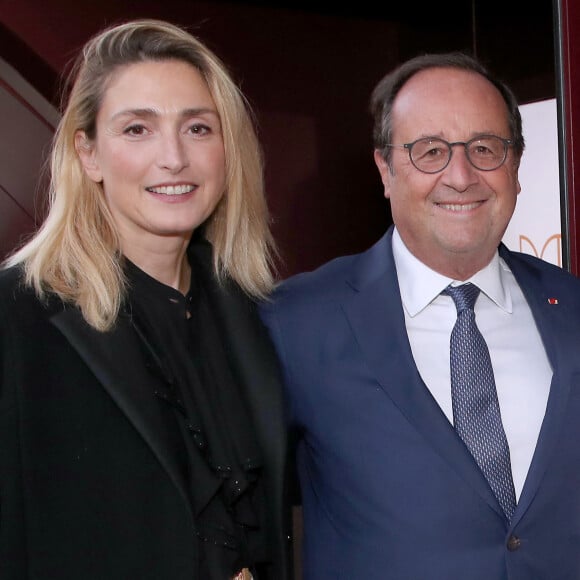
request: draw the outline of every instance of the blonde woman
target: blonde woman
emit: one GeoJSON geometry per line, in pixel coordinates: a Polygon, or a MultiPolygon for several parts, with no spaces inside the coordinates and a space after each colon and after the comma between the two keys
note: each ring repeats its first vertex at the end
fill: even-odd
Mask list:
{"type": "Polygon", "coordinates": [[[139,20],[108,28],[88,41],[71,70],[68,95],[52,149],[50,205],[46,220],[35,236],[8,258],[0,275],[1,384],[0,389],[0,576],[4,579],[165,580],[289,579],[288,510],[283,483],[286,445],[277,361],[254,304],[273,289],[273,246],[264,196],[262,158],[249,105],[219,58],[186,30],[163,21],[139,20]]]}

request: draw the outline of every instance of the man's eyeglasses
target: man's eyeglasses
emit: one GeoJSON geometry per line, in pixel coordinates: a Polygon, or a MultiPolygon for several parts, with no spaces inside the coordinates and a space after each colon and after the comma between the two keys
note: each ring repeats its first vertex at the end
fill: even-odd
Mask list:
{"type": "Polygon", "coordinates": [[[494,135],[481,135],[466,142],[454,142],[450,143],[442,139],[434,137],[425,137],[410,143],[402,144],[387,144],[386,147],[402,147],[408,150],[411,162],[419,171],[430,174],[436,173],[445,169],[451,160],[454,146],[463,146],[468,160],[477,170],[490,171],[497,169],[505,162],[509,146],[513,146],[513,141],[494,135]]]}

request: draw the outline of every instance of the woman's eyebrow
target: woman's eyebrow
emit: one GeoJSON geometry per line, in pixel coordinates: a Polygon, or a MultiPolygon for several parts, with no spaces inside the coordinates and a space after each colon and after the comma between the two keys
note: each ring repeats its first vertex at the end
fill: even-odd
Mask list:
{"type": "MultiPolygon", "coordinates": [[[[133,109],[126,109],[116,113],[112,116],[112,120],[126,116],[130,116],[146,118],[158,117],[162,115],[162,114],[159,110],[151,108],[137,108],[133,109]]],[[[184,118],[206,114],[209,114],[219,116],[215,109],[206,107],[197,107],[184,109],[178,113],[180,117],[184,118]]]]}

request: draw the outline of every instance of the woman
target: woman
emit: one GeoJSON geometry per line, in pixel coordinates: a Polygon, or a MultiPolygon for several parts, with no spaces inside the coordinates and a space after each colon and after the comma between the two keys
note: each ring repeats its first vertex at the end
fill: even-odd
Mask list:
{"type": "Polygon", "coordinates": [[[255,300],[265,298],[273,287],[273,246],[264,196],[261,154],[248,105],[220,59],[185,30],[161,21],[139,20],[109,28],[87,42],[70,75],[70,90],[52,149],[50,207],[45,222],[33,238],[8,259],[0,276],[1,381],[0,386],[0,578],[4,579],[228,580],[232,578],[290,579],[287,541],[289,522],[284,485],[285,434],[277,361],[255,309],[255,300]]]}

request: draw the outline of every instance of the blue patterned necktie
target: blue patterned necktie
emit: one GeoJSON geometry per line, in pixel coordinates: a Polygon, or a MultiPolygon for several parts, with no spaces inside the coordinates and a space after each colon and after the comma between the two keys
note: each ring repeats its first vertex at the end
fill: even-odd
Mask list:
{"type": "Polygon", "coordinates": [[[470,282],[456,287],[448,286],[442,293],[451,296],[457,309],[457,320],[451,334],[450,345],[450,363],[453,417],[455,429],[468,448],[483,473],[509,521],[514,513],[516,502],[511,469],[509,447],[502,423],[497,394],[488,347],[475,322],[474,304],[480,292],[479,288],[470,282]]]}

